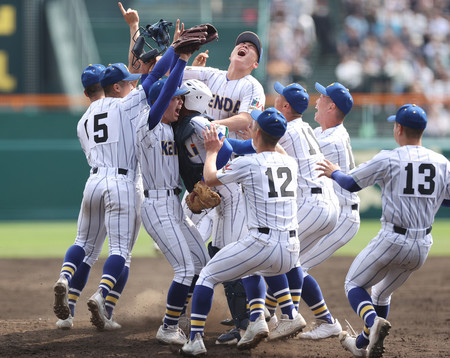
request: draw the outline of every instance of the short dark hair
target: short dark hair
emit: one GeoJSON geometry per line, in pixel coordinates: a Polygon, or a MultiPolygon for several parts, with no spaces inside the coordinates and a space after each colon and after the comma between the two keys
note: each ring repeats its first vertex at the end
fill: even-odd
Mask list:
{"type": "Polygon", "coordinates": [[[105,90],[101,87],[100,83],[96,83],[96,84],[89,86],[88,85],[85,89],[85,91],[88,97],[91,97],[96,95],[99,93],[103,93],[104,91],[105,90]]]}
{"type": "Polygon", "coordinates": [[[276,137],[267,133],[259,126],[258,122],[255,121],[256,128],[259,128],[260,130],[262,139],[265,144],[273,146],[276,146],[281,137],[276,137]]]}
{"type": "MultiPolygon", "coordinates": [[[[404,131],[407,137],[413,139],[420,139],[422,136],[425,129],[416,129],[408,127],[402,125],[404,131]]],[[[396,123],[397,125],[397,122],[396,123]]]]}
{"type": "Polygon", "coordinates": [[[108,85],[104,87],[103,87],[105,94],[106,95],[108,96],[114,93],[113,88],[114,84],[118,83],[117,84],[121,87],[125,87],[123,86],[129,81],[127,81],[122,80],[115,83],[108,85]]]}

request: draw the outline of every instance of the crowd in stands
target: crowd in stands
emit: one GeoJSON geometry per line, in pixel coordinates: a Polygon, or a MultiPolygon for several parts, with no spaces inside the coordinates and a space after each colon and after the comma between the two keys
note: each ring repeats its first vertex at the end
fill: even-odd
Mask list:
{"type": "MultiPolygon", "coordinates": [[[[320,56],[337,55],[338,60],[335,70],[336,79],[348,87],[352,92],[393,93],[422,93],[432,100],[450,96],[450,2],[446,0],[340,0],[339,11],[327,0],[306,1],[300,0],[273,0],[271,12],[272,16],[269,39],[268,71],[269,79],[289,82],[298,81],[313,75],[312,71],[321,70],[317,67],[311,66],[311,53],[316,45],[320,56]]],[[[430,135],[448,135],[450,131],[450,105],[438,101],[425,107],[429,115],[430,125],[428,131],[430,135]]]]}

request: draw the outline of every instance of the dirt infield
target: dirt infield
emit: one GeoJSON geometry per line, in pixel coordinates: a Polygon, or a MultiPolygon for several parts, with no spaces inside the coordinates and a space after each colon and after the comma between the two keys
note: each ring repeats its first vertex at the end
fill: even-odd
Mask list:
{"type": "MultiPolygon", "coordinates": [[[[164,258],[139,258],[133,260],[129,281],[116,309],[116,319],[124,328],[115,332],[98,332],[90,324],[86,301],[94,291],[101,274],[102,261],[96,264],[91,273],[90,280],[78,303],[74,329],[67,331],[58,331],[55,326],[56,319],[52,310],[53,297],[52,287],[60,268],[61,260],[0,260],[0,357],[172,357],[178,355],[177,348],[159,345],[154,337],[163,315],[165,298],[172,275],[172,270],[164,258]]],[[[391,335],[387,336],[385,357],[450,357],[450,308],[448,304],[450,296],[450,258],[429,258],[424,267],[413,275],[408,282],[394,294],[389,319],[392,325],[391,335]]],[[[352,357],[341,346],[337,338],[314,342],[293,339],[279,342],[262,342],[257,348],[247,352],[240,352],[234,347],[218,346],[214,344],[216,337],[226,328],[218,323],[228,316],[222,287],[217,287],[212,310],[206,325],[205,343],[210,357],[352,357]]],[[[311,272],[320,283],[331,312],[345,327],[346,318],[357,331],[362,328],[361,322],[351,309],[344,295],[343,282],[352,258],[335,257],[311,272]]],[[[310,323],[312,315],[303,303],[300,311],[310,323]]]]}

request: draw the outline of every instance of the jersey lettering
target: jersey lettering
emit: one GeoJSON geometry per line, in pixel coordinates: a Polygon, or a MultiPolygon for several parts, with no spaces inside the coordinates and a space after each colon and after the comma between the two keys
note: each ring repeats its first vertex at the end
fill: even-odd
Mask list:
{"type": "Polygon", "coordinates": [[[161,141],[161,151],[162,155],[169,156],[177,155],[177,149],[176,145],[174,141],[161,141]]]}
{"type": "Polygon", "coordinates": [[[409,162],[402,162],[401,165],[400,180],[401,185],[400,183],[400,195],[403,196],[413,196],[418,197],[420,196],[435,197],[435,183],[434,179],[436,175],[436,167],[431,163],[409,162]]]}
{"type": "Polygon", "coordinates": [[[220,110],[225,110],[223,111],[234,113],[232,114],[237,114],[240,106],[240,102],[239,100],[234,103],[232,99],[226,97],[222,97],[216,94],[213,94],[213,96],[208,105],[210,108],[220,110]]]}

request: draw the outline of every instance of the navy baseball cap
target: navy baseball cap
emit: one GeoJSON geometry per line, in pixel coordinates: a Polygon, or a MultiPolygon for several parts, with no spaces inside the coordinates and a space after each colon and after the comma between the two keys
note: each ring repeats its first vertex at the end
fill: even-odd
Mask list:
{"type": "Polygon", "coordinates": [[[315,87],[318,92],[326,96],[329,96],[336,105],[345,115],[349,113],[352,108],[353,104],[353,99],[348,89],[341,84],[337,82],[335,82],[327,86],[326,88],[320,84],[316,82],[315,87]]]}
{"type": "Polygon", "coordinates": [[[395,121],[403,126],[411,128],[416,129],[422,130],[426,128],[427,124],[427,116],[424,110],[420,107],[414,104],[405,104],[397,111],[396,115],[389,116],[387,119],[389,121],[395,121]]]}
{"type": "MultiPolygon", "coordinates": [[[[164,85],[164,84],[167,80],[167,78],[163,79],[161,79],[154,83],[151,87],[149,93],[148,100],[152,103],[157,100],[164,85]]],[[[189,93],[189,89],[186,87],[182,88],[178,88],[172,96],[172,98],[176,96],[183,95],[189,93]]]]}
{"type": "Polygon", "coordinates": [[[258,57],[258,63],[259,63],[262,57],[263,51],[260,39],[259,39],[258,35],[253,32],[249,31],[245,31],[240,34],[236,39],[235,46],[243,42],[249,42],[253,44],[254,44],[257,49],[258,57]]]}
{"type": "Polygon", "coordinates": [[[105,70],[103,77],[100,82],[101,86],[104,87],[122,81],[134,81],[140,78],[141,74],[131,74],[128,70],[127,66],[122,63],[115,63],[108,66],[105,70]]]}
{"type": "Polygon", "coordinates": [[[287,127],[287,121],[283,114],[279,111],[273,107],[271,107],[263,111],[257,110],[253,110],[251,113],[251,117],[256,120],[262,130],[268,134],[276,137],[281,138],[285,134],[287,127]]]}
{"type": "Polygon", "coordinates": [[[309,102],[309,96],[305,89],[301,85],[297,83],[292,83],[285,87],[278,82],[274,83],[274,88],[277,93],[285,97],[288,103],[293,107],[295,111],[299,113],[303,113],[307,109],[309,102]]]}
{"type": "Polygon", "coordinates": [[[90,64],[90,65],[86,67],[82,73],[81,78],[82,84],[84,88],[91,86],[100,82],[104,69],[105,71],[105,67],[101,64],[90,64]]]}

